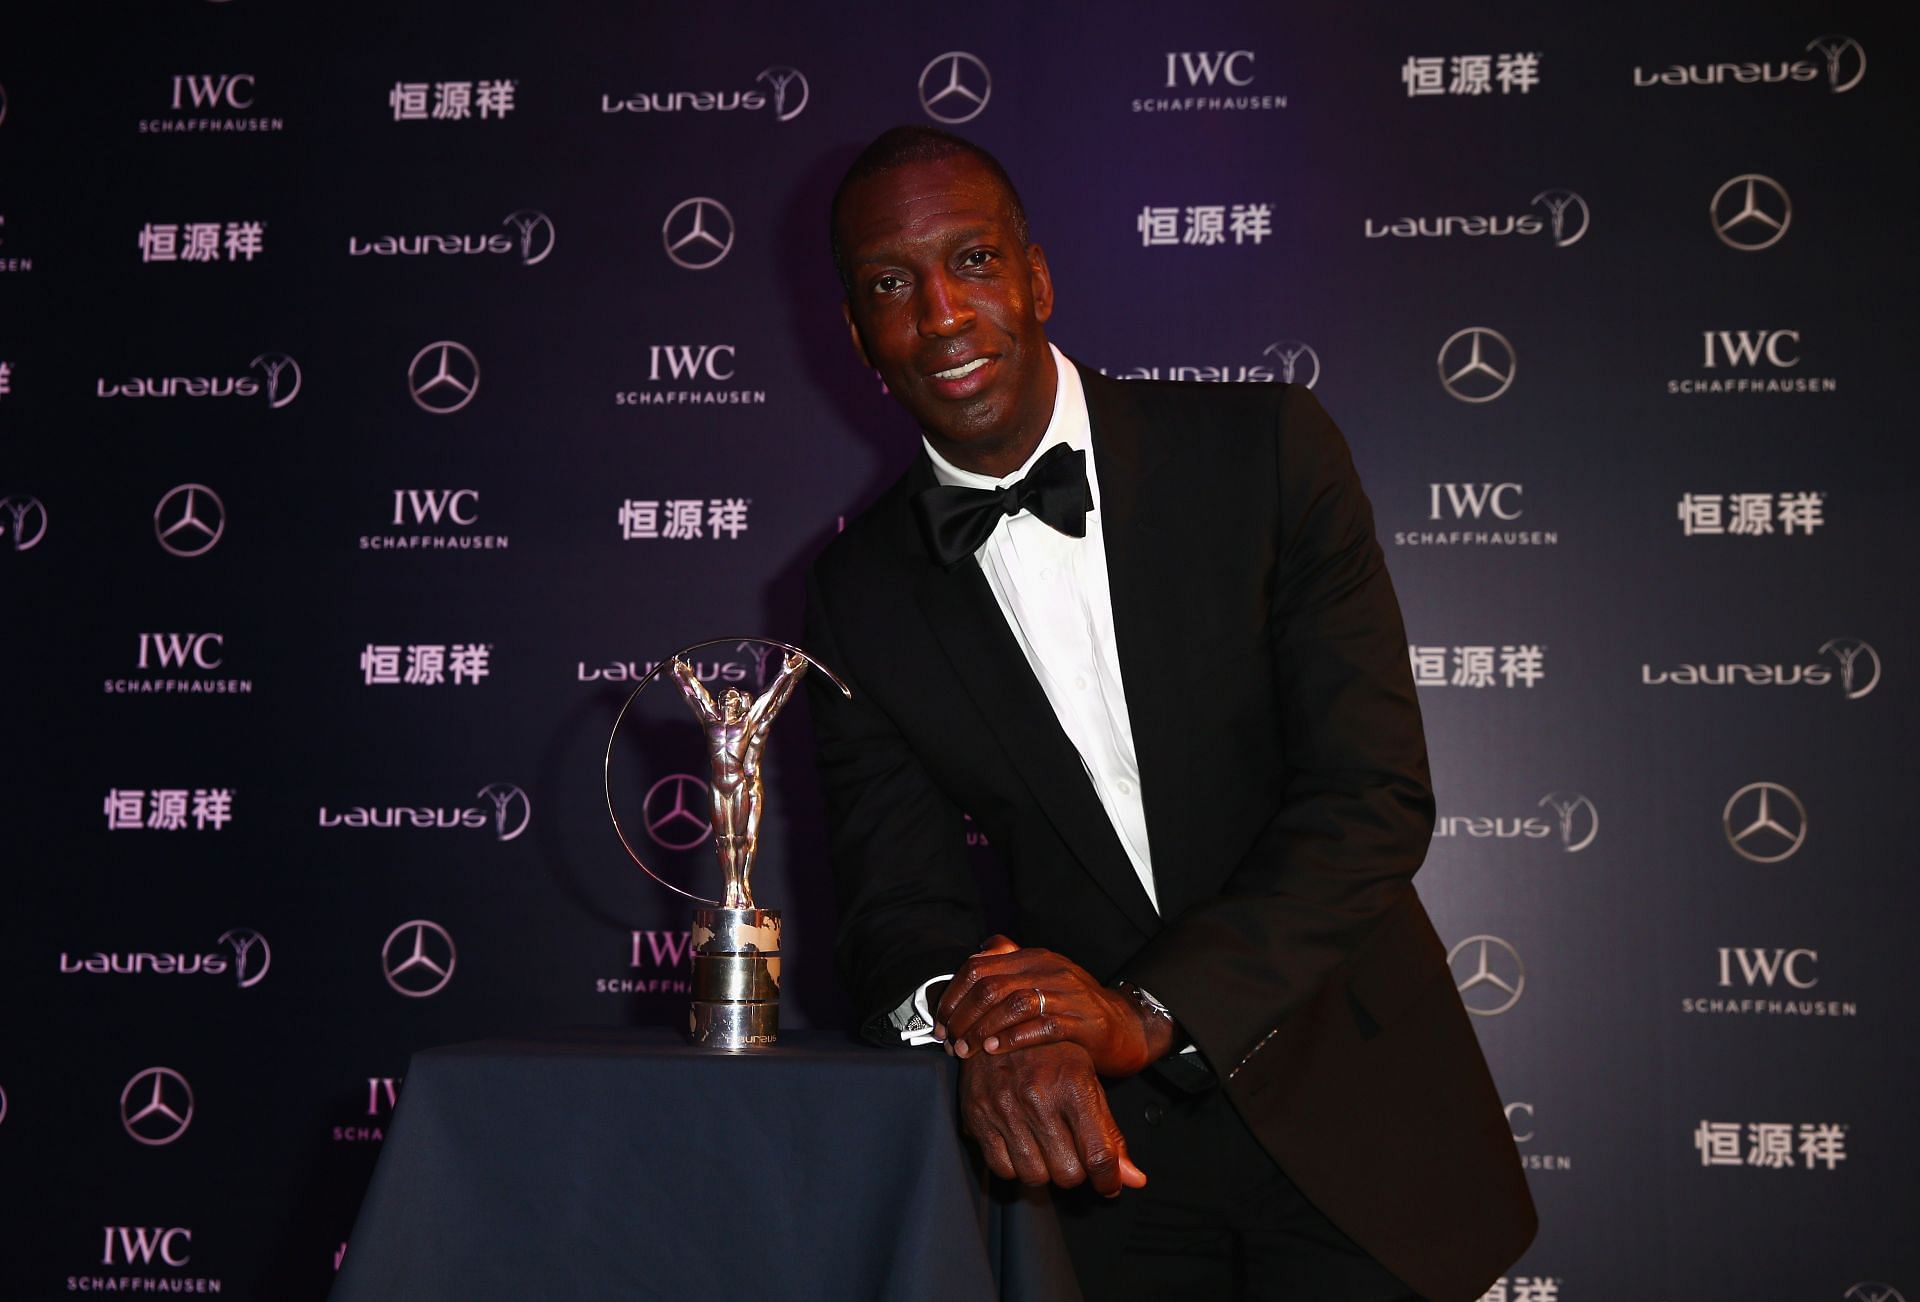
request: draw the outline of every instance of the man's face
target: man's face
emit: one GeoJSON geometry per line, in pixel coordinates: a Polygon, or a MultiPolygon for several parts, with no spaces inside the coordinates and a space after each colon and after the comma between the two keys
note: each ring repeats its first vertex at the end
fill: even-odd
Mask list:
{"type": "Polygon", "coordinates": [[[838,234],[851,284],[844,310],[855,348],[920,425],[938,451],[960,467],[993,473],[1011,473],[1037,443],[1051,418],[1056,376],[1042,324],[1052,314],[1052,286],[1040,246],[1020,243],[1007,193],[994,174],[973,157],[961,155],[938,161],[906,165],[867,179],[846,192],[838,213],[838,234]]]}
{"type": "Polygon", "coordinates": [[[745,716],[747,705],[744,695],[737,689],[728,688],[720,700],[720,709],[723,721],[730,724],[739,722],[745,716]]]}

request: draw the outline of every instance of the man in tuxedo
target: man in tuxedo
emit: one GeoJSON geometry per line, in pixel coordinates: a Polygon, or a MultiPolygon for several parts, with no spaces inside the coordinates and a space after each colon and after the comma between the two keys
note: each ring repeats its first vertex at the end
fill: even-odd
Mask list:
{"type": "Polygon", "coordinates": [[[1531,1240],[1535,1217],[1506,1121],[1434,931],[1410,883],[1431,834],[1433,804],[1404,631],[1365,499],[1340,433],[1304,387],[1117,383],[1077,367],[1046,340],[1054,287],[1013,185],[995,159],[964,140],[925,128],[895,128],[867,147],[835,194],[831,226],[853,347],[921,428],[924,454],[822,554],[809,579],[808,646],[852,684],[853,702],[818,700],[814,711],[841,914],[838,956],[870,1037],[883,1041],[943,1039],[961,1060],[961,1117],[996,1175],[1054,1189],[1076,1268],[1088,1298],[1234,1297],[1462,1302],[1478,1297],[1531,1240]],[[1008,861],[1015,935],[988,939],[963,846],[963,810],[1008,861]]]}

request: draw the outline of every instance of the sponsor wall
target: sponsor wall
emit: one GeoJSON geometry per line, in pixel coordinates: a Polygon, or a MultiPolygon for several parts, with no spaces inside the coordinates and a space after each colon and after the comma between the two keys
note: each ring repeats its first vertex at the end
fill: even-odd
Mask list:
{"type": "MultiPolygon", "coordinates": [[[[16,1202],[4,1294],[200,1290],[276,1299],[324,1296],[416,1048],[558,1024],[676,1024],[688,999],[685,909],[625,860],[601,802],[607,728],[634,682],[676,646],[724,635],[798,636],[801,574],[815,551],[913,455],[913,431],[847,349],[823,227],[827,194],[856,147],[891,122],[943,122],[998,151],[1021,184],[1060,291],[1053,338],[1084,363],[1121,377],[1311,384],[1350,436],[1403,600],[1437,776],[1440,822],[1421,884],[1489,1053],[1545,1226],[1490,1299],[1920,1299],[1913,1221],[1915,987],[1904,933],[1916,902],[1902,822],[1916,659],[1903,340],[1916,274],[1903,216],[1917,198],[1895,126],[1913,113],[1904,39],[1866,7],[1741,14],[1632,5],[1598,32],[1585,12],[988,5],[963,24],[886,9],[575,7],[568,16],[415,5],[373,16],[181,0],[88,31],[15,33],[0,65],[0,582],[5,586],[7,1028],[0,1054],[0,1167],[16,1202]]],[[[788,911],[788,1025],[843,1025],[804,705],[775,729],[759,892],[788,911]]],[[[643,696],[610,764],[620,814],[663,876],[712,892],[699,737],[667,690],[643,696]]],[[[755,688],[768,681],[767,647],[736,640],[699,653],[703,679],[755,688]]],[[[1165,667],[1232,691],[1205,663],[1165,667]]]]}

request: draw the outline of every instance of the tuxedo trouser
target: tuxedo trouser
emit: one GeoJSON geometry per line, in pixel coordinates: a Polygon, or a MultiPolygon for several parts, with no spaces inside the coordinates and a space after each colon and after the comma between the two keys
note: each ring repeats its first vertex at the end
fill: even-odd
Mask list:
{"type": "Polygon", "coordinates": [[[1086,1302],[1166,1302],[1170,1299],[1243,1299],[1255,1302],[1419,1302],[1410,1289],[1360,1248],[1305,1198],[1252,1135],[1220,1088],[1184,1094],[1151,1073],[1109,1084],[1109,1102],[1128,1142],[1129,1155],[1148,1174],[1148,1186],[1106,1200],[1087,1187],[1053,1192],[1067,1244],[1086,1302]]]}

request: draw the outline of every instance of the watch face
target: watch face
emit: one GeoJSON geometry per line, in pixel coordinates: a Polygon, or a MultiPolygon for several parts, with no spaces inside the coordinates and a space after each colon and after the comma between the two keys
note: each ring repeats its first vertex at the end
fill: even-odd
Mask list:
{"type": "Polygon", "coordinates": [[[1138,1005],[1170,1022],[1174,1020],[1166,1006],[1148,992],[1130,983],[1122,983],[1122,987],[1138,1005]]]}

